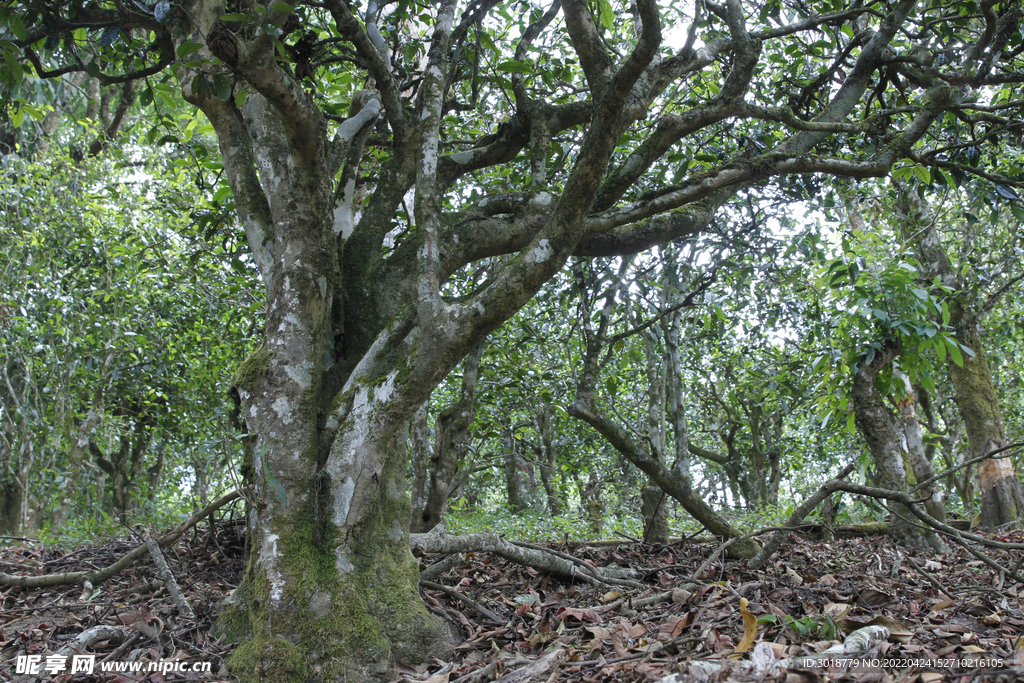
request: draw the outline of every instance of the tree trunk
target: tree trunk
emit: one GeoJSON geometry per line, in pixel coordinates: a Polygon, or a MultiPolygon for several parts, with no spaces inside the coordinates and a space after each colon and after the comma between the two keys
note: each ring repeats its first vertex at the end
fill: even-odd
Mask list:
{"type": "MultiPolygon", "coordinates": [[[[934,217],[921,198],[907,186],[900,186],[898,208],[902,214],[902,227],[905,237],[914,237],[928,278],[941,277],[943,284],[957,291],[950,304],[950,320],[957,342],[971,352],[962,354],[962,366],[948,353],[948,365],[954,388],[954,399],[964,423],[971,449],[970,457],[979,457],[1007,445],[1003,416],[980,334],[981,319],[985,311],[964,285],[941,242],[934,217]]],[[[983,525],[992,527],[1016,521],[1024,510],[1024,495],[1010,459],[986,459],[978,465],[979,486],[982,500],[981,519],[983,525]]]]}
{"type": "MultiPolygon", "coordinates": [[[[972,325],[962,322],[958,327],[957,341],[974,352],[974,358],[964,354],[962,367],[950,362],[950,370],[954,386],[956,402],[964,422],[971,448],[970,458],[977,457],[1007,446],[1003,416],[982,341],[972,325]]],[[[990,458],[978,463],[978,483],[981,495],[981,521],[984,526],[993,527],[1016,521],[1024,510],[1024,498],[1010,458],[990,458]]]]}
{"type": "Polygon", "coordinates": [[[429,414],[429,399],[417,411],[410,425],[411,453],[413,476],[411,491],[413,514],[411,525],[411,531],[415,533],[416,519],[421,516],[426,503],[427,492],[430,471],[429,464],[433,457],[433,446],[429,434],[428,418],[429,414]]]}
{"type": "Polygon", "coordinates": [[[669,541],[670,531],[668,520],[668,501],[665,492],[652,482],[652,485],[645,486],[642,490],[642,500],[641,513],[645,524],[643,539],[645,543],[666,545],[669,541]]]}
{"type": "MultiPolygon", "coordinates": [[[[893,413],[885,404],[875,385],[879,373],[893,362],[897,355],[897,348],[893,343],[878,351],[870,362],[862,361],[854,376],[852,392],[852,402],[857,425],[865,439],[874,462],[878,487],[896,491],[905,491],[907,487],[907,471],[904,460],[907,455],[893,413]]],[[[920,550],[929,546],[940,551],[945,546],[933,532],[922,530],[912,522],[915,518],[908,508],[899,504],[891,504],[893,535],[896,541],[908,549],[920,550]]]]}
{"type": "Polygon", "coordinates": [[[429,485],[423,507],[414,514],[411,529],[413,534],[427,532],[440,522],[445,512],[459,465],[465,453],[465,443],[469,433],[469,429],[476,415],[476,389],[479,367],[486,344],[481,343],[465,358],[459,398],[440,412],[435,421],[436,439],[430,463],[429,485]]]}
{"type": "Polygon", "coordinates": [[[596,538],[600,538],[603,532],[605,506],[600,497],[600,485],[596,478],[592,472],[591,477],[581,493],[581,498],[586,511],[589,529],[592,535],[596,538]]]}
{"type": "MultiPolygon", "coordinates": [[[[897,403],[905,437],[909,459],[914,479],[917,483],[934,477],[935,471],[924,445],[921,425],[917,416],[915,394],[908,377],[900,371],[896,371],[897,378],[903,381],[905,389],[905,397],[897,403]]],[[[942,522],[946,522],[946,512],[939,482],[937,481],[921,489],[920,493],[928,497],[924,504],[929,515],[942,522]]]]}
{"type": "Polygon", "coordinates": [[[513,515],[519,515],[526,511],[526,505],[524,500],[523,487],[519,464],[520,458],[516,448],[516,443],[509,428],[503,437],[504,459],[504,469],[507,499],[510,510],[513,515]]]}
{"type": "Polygon", "coordinates": [[[553,414],[554,410],[550,404],[544,402],[536,414],[536,420],[540,446],[537,450],[541,480],[545,492],[548,510],[554,516],[562,515],[562,502],[555,480],[555,476],[558,453],[557,447],[553,414]]]}

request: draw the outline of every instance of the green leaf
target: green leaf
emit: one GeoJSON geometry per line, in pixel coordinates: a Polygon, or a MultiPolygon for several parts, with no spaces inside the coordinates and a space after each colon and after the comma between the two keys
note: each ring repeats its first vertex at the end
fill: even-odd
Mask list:
{"type": "Polygon", "coordinates": [[[248,18],[247,14],[238,13],[228,13],[220,16],[220,20],[224,21],[233,22],[239,22],[247,20],[248,18]]]}
{"type": "Polygon", "coordinates": [[[11,30],[18,39],[23,41],[28,38],[28,32],[20,18],[15,16],[10,19],[10,23],[9,25],[11,30]]]}
{"type": "Polygon", "coordinates": [[[179,58],[184,58],[204,47],[203,43],[191,42],[182,43],[177,49],[176,53],[179,58]]]}
{"type": "Polygon", "coordinates": [[[18,107],[15,111],[11,118],[12,125],[17,129],[21,126],[23,122],[25,117],[24,112],[22,108],[18,107]]]}
{"type": "Polygon", "coordinates": [[[276,2],[272,8],[273,12],[278,13],[290,14],[294,11],[294,7],[292,5],[285,2],[276,2]]]}
{"type": "Polygon", "coordinates": [[[5,61],[13,77],[16,84],[20,85],[23,80],[23,69],[12,51],[5,51],[5,61]]]}
{"type": "Polygon", "coordinates": [[[611,6],[610,0],[600,0],[599,4],[600,6],[600,16],[599,20],[601,25],[605,28],[609,30],[613,29],[614,25],[614,13],[611,6]]]}
{"type": "Polygon", "coordinates": [[[528,73],[532,71],[532,67],[530,64],[512,59],[501,63],[496,66],[496,70],[500,72],[511,73],[528,73]]]}
{"type": "Polygon", "coordinates": [[[848,415],[846,427],[848,433],[852,434],[856,434],[856,425],[855,421],[856,417],[855,413],[851,411],[849,415],[848,415]]]}
{"type": "Polygon", "coordinates": [[[950,356],[953,361],[957,366],[962,368],[964,363],[959,344],[953,339],[949,337],[944,338],[945,343],[948,348],[950,356]]]}
{"type": "Polygon", "coordinates": [[[230,100],[232,97],[232,85],[230,80],[223,74],[218,74],[214,76],[213,84],[215,93],[221,98],[225,100],[230,100]]]}

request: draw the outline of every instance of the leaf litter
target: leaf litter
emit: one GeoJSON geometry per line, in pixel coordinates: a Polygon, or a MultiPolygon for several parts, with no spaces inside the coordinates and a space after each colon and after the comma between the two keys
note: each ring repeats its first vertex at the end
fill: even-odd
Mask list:
{"type": "MultiPolygon", "coordinates": [[[[464,638],[450,659],[414,666],[398,662],[394,678],[402,683],[482,683],[655,681],[665,683],[768,681],[815,683],[829,681],[922,683],[1024,680],[1024,587],[1002,577],[960,548],[945,556],[909,555],[884,535],[813,542],[793,535],[762,571],[748,571],[744,562],[716,560],[696,575],[718,546],[712,542],[681,542],[666,546],[641,544],[549,546],[601,567],[633,568],[649,588],[643,591],[583,583],[563,583],[540,571],[479,552],[447,559],[448,568],[421,591],[429,609],[452,622],[464,638]]],[[[187,680],[232,681],[225,664],[236,646],[213,633],[219,602],[237,586],[242,569],[243,527],[224,520],[192,531],[166,552],[166,559],[195,615],[184,617],[169,597],[153,564],[142,559],[89,592],[78,586],[0,588],[0,680],[17,680],[14,663],[20,654],[52,655],[92,627],[117,628],[124,636],[94,643],[85,651],[102,659],[210,661],[212,673],[86,674],[59,673],[27,679],[65,683],[187,680]]],[[[104,567],[136,544],[121,539],[98,547],[81,547],[69,552],[26,544],[0,550],[0,573],[35,575],[104,567]]],[[[425,555],[422,568],[445,558],[425,555]]],[[[1021,551],[1013,551],[1011,565],[1024,562],[1021,551]]],[[[1024,533],[1016,530],[1007,540],[1024,540],[1024,533]]]]}

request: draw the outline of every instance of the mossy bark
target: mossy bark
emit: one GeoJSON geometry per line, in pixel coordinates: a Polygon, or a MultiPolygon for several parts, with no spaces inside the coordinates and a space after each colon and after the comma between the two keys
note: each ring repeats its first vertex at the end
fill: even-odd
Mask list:
{"type": "MultiPolygon", "coordinates": [[[[1003,416],[982,341],[977,333],[964,324],[957,334],[958,341],[974,353],[974,357],[964,354],[962,366],[950,362],[950,371],[954,386],[956,403],[963,419],[971,448],[971,457],[977,457],[1007,446],[1003,416]]],[[[978,475],[981,498],[981,521],[984,526],[992,527],[1016,521],[1024,510],[1024,498],[1011,461],[1006,458],[990,458],[978,464],[978,475]]]]}
{"type": "MultiPolygon", "coordinates": [[[[899,184],[897,208],[903,216],[902,229],[905,237],[914,239],[928,278],[940,277],[943,284],[957,292],[950,305],[950,320],[957,342],[972,353],[962,353],[962,365],[950,355],[947,363],[954,387],[954,398],[967,432],[972,457],[979,457],[1007,445],[1004,420],[980,332],[981,322],[986,310],[971,287],[967,286],[960,271],[954,266],[939,236],[938,227],[930,209],[917,193],[899,184]]],[[[978,464],[978,475],[982,502],[981,517],[983,525],[992,527],[1016,521],[1024,510],[1024,496],[1011,462],[1007,459],[988,459],[978,464]]]]}
{"type": "Polygon", "coordinates": [[[387,459],[375,491],[360,521],[343,539],[316,529],[320,513],[313,509],[313,500],[293,517],[273,519],[274,533],[263,541],[272,543],[280,560],[272,571],[256,560],[250,563],[240,592],[249,610],[228,609],[220,619],[221,632],[237,637],[245,631],[246,639],[229,661],[229,669],[244,681],[344,681],[351,683],[387,680],[393,676],[394,661],[417,662],[431,656],[443,657],[450,653],[453,640],[445,625],[427,610],[418,593],[418,566],[410,551],[406,525],[412,508],[404,489],[405,443],[399,443],[387,459]],[[344,570],[338,568],[338,549],[343,546],[349,562],[344,570]]]}

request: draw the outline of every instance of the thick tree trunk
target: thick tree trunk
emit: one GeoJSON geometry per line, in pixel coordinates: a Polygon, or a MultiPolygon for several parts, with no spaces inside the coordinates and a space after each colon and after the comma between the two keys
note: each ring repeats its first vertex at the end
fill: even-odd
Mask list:
{"type": "MultiPolygon", "coordinates": [[[[964,324],[958,326],[957,340],[975,353],[973,359],[964,353],[963,367],[950,363],[950,370],[955,391],[955,399],[964,422],[971,448],[971,457],[977,457],[1005,447],[1007,443],[1003,416],[982,341],[972,325],[964,324]]],[[[992,527],[1016,521],[1024,510],[1024,498],[1010,458],[990,458],[978,464],[978,481],[982,500],[981,519],[983,525],[992,527]]]]}
{"type": "Polygon", "coordinates": [[[593,474],[581,493],[581,498],[586,511],[589,529],[592,535],[596,538],[600,538],[603,532],[605,505],[600,496],[600,486],[596,478],[593,474]]]}
{"type": "Polygon", "coordinates": [[[17,478],[12,477],[0,481],[0,534],[13,535],[21,535],[24,527],[26,500],[25,490],[17,478]]]}
{"type": "Polygon", "coordinates": [[[663,490],[652,482],[652,484],[644,487],[642,491],[642,498],[641,513],[645,524],[643,540],[647,543],[667,544],[669,542],[670,530],[668,519],[668,498],[663,490]]]}

